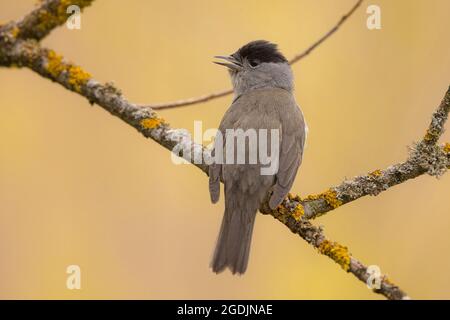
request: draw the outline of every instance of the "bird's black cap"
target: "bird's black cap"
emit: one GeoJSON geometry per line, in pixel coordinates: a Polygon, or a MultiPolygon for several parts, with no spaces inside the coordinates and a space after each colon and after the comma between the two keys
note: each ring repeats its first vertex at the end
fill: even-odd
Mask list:
{"type": "Polygon", "coordinates": [[[279,63],[288,62],[286,58],[283,55],[278,49],[276,44],[270,42],[265,40],[257,40],[249,43],[240,48],[237,52],[232,55],[233,57],[242,59],[246,58],[248,61],[252,61],[257,60],[260,62],[270,62],[279,63]]]}

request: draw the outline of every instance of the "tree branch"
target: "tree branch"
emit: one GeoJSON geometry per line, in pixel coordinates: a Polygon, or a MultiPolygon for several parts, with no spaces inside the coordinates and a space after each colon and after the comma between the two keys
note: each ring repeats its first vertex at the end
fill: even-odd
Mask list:
{"type": "Polygon", "coordinates": [[[315,218],[348,203],[367,195],[375,196],[389,188],[426,173],[433,176],[438,177],[445,173],[450,166],[449,157],[449,143],[438,147],[437,142],[444,130],[444,125],[447,119],[450,108],[450,86],[441,103],[433,115],[431,122],[423,139],[411,147],[409,156],[406,161],[391,166],[383,170],[375,170],[365,175],[358,176],[350,180],[346,180],[336,187],[332,187],[320,194],[316,195],[312,195],[300,200],[304,214],[304,218],[309,219],[315,218]]]}
{"type": "Polygon", "coordinates": [[[141,107],[148,107],[157,110],[171,109],[174,108],[186,106],[202,103],[231,94],[233,92],[232,88],[220,91],[214,92],[213,93],[198,97],[183,99],[175,101],[156,104],[148,105],[144,105],[141,107]]]}
{"type": "MultiPolygon", "coordinates": [[[[297,198],[290,195],[283,202],[275,211],[271,211],[266,205],[266,209],[262,208],[261,213],[270,214],[275,218],[286,226],[294,233],[298,235],[315,248],[322,254],[327,256],[340,265],[343,270],[352,274],[363,283],[367,284],[370,274],[367,267],[353,256],[352,256],[347,247],[326,238],[321,227],[317,227],[301,217],[301,206],[297,198]]],[[[391,300],[396,300],[409,299],[406,293],[400,289],[397,285],[393,284],[384,274],[380,278],[380,287],[372,290],[382,295],[391,300]]]]}
{"type": "Polygon", "coordinates": [[[34,39],[39,41],[49,34],[54,28],[61,25],[66,22],[68,15],[66,11],[70,5],[77,5],[81,10],[85,7],[90,5],[95,0],[42,0],[40,5],[19,21],[11,24],[15,37],[25,39],[34,39]]]}
{"type": "MultiPolygon", "coordinates": [[[[392,186],[425,173],[437,176],[443,174],[450,165],[450,143],[443,146],[436,146],[449,112],[449,90],[434,115],[424,139],[413,147],[407,161],[390,167],[384,170],[376,170],[369,174],[352,179],[319,195],[309,196],[304,199],[290,194],[277,209],[272,211],[263,206],[259,211],[271,215],[314,247],[322,254],[327,256],[337,263],[346,271],[351,273],[362,282],[366,283],[370,276],[365,266],[350,254],[346,247],[325,237],[322,229],[311,224],[308,220],[368,194],[376,194],[392,186]]],[[[184,150],[193,151],[194,156],[190,157],[189,152],[178,154],[206,173],[209,169],[204,160],[197,164],[192,161],[198,157],[207,160],[210,156],[209,151],[191,141],[188,132],[182,129],[173,129],[149,107],[141,107],[126,100],[119,90],[109,83],[101,84],[93,79],[91,75],[78,66],[66,60],[52,50],[41,47],[37,41],[50,32],[50,27],[40,33],[20,32],[20,24],[25,25],[24,30],[33,28],[32,23],[17,22],[0,27],[0,65],[7,66],[15,65],[29,68],[42,76],[58,83],[67,89],[77,93],[86,98],[91,104],[95,103],[133,127],[146,137],[150,138],[171,151],[176,146],[182,145],[184,150]],[[11,32],[18,27],[19,33],[11,32]],[[23,37],[28,34],[32,39],[23,37]],[[18,37],[18,33],[24,36],[18,37]]],[[[380,288],[374,291],[390,299],[404,299],[409,297],[383,275],[380,288]]],[[[341,19],[335,31],[360,4],[360,0],[349,13],[341,19]]],[[[60,4],[64,1],[45,1],[43,6],[60,4]]],[[[34,19],[35,23],[39,23],[40,19],[34,19]]],[[[53,27],[61,23],[51,23],[53,27]]],[[[202,99],[213,99],[206,96],[202,99]]],[[[39,11],[39,7],[31,13],[39,11]]]]}

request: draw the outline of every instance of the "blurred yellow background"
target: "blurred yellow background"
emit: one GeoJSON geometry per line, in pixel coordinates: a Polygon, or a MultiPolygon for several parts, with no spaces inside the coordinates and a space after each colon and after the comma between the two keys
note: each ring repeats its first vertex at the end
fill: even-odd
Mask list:
{"type": "MultiPolygon", "coordinates": [[[[257,216],[249,267],[244,277],[234,277],[228,271],[216,276],[208,268],[223,212],[223,199],[218,206],[210,203],[206,176],[193,166],[172,164],[169,152],[96,106],[91,107],[85,99],[25,69],[1,69],[0,74],[0,298],[162,298],[369,299],[382,299],[330,260],[320,254],[269,216],[257,216]],[[72,264],[81,266],[81,290],[67,290],[65,268],[72,264]]],[[[349,177],[405,160],[408,146],[423,135],[432,113],[443,97],[450,80],[450,45],[448,41],[450,2],[446,0],[381,0],[366,2],[341,30],[308,57],[293,67],[296,78],[296,97],[303,110],[310,129],[304,161],[292,191],[304,195],[319,192],[349,177]],[[366,27],[366,9],[369,4],[381,5],[382,30],[369,31],[366,27]]],[[[56,29],[42,43],[82,66],[101,82],[113,81],[130,101],[141,103],[160,102],[200,95],[230,86],[226,70],[211,63],[213,55],[230,53],[251,40],[266,39],[277,43],[288,58],[303,50],[331,27],[354,4],[355,0],[229,1],[104,1],[98,0],[83,13],[81,30],[56,29]]],[[[375,264],[413,298],[450,298],[450,173],[438,180],[423,176],[388,190],[377,197],[367,197],[343,207],[313,222],[325,226],[325,232],[332,239],[348,246],[353,255],[368,265],[375,264]]],[[[192,130],[194,120],[202,120],[204,129],[217,127],[231,100],[229,96],[208,103],[159,113],[173,126],[192,130]]],[[[34,8],[36,0],[0,1],[0,22],[17,19],[34,8]]],[[[450,141],[449,129],[442,140],[450,141]]]]}

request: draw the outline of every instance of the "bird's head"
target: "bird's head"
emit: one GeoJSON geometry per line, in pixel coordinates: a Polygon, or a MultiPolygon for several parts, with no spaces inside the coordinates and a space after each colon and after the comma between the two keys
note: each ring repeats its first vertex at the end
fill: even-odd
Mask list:
{"type": "Polygon", "coordinates": [[[289,91],[293,91],[293,78],[291,69],[287,60],[277,48],[277,45],[264,40],[259,40],[248,43],[229,56],[216,56],[215,58],[223,60],[219,62],[215,61],[216,64],[222,65],[228,68],[232,81],[236,97],[250,90],[262,88],[268,88],[275,87],[284,89],[289,91]]]}

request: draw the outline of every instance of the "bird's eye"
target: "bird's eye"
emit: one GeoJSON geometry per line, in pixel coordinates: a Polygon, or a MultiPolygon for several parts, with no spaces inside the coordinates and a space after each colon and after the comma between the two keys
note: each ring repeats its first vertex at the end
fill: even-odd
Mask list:
{"type": "Polygon", "coordinates": [[[254,68],[258,66],[259,65],[259,61],[255,60],[250,60],[249,62],[250,66],[254,68]]]}

